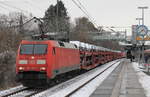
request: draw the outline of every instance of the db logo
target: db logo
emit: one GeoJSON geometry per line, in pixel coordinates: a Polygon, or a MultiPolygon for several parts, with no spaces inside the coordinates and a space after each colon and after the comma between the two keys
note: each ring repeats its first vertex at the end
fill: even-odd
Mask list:
{"type": "Polygon", "coordinates": [[[30,59],[29,64],[35,64],[35,60],[31,60],[30,59]]]}

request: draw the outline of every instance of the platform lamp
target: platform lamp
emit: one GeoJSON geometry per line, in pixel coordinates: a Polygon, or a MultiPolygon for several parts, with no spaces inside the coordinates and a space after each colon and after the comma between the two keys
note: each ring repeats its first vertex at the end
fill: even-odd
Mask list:
{"type": "Polygon", "coordinates": [[[137,22],[138,20],[138,25],[142,24],[141,23],[140,21],[144,19],[141,18],[136,18],[137,22]]]}
{"type": "Polygon", "coordinates": [[[142,25],[144,25],[144,9],[148,9],[148,7],[146,6],[142,7],[138,7],[138,9],[142,9],[142,25]]]}
{"type": "MultiPolygon", "coordinates": [[[[144,9],[148,9],[148,7],[146,6],[142,6],[144,7],[138,7],[138,9],[142,9],[142,25],[144,25],[144,9]]],[[[144,64],[144,45],[145,43],[144,38],[143,36],[142,45],[142,61],[144,64]]]]}

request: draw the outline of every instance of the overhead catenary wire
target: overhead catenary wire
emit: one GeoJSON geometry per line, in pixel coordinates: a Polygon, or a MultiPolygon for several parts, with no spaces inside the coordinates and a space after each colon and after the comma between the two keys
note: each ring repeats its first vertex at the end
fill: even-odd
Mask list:
{"type": "MultiPolygon", "coordinates": [[[[29,14],[30,15],[31,13],[28,11],[27,10],[24,10],[12,5],[2,1],[0,1],[0,5],[4,5],[2,6],[3,7],[3,9],[9,10],[9,11],[12,11],[13,9],[19,10],[21,12],[21,14],[29,14]],[[4,8],[3,6],[5,6],[4,8]],[[6,6],[7,8],[5,8],[6,6]],[[10,8],[12,9],[10,10],[10,8]]],[[[32,15],[34,15],[32,14],[32,15]]],[[[31,6],[31,5],[30,5],[31,6]]],[[[1,7],[1,6],[0,7],[1,7]]],[[[35,16],[34,17],[35,17],[35,16]]]]}
{"type": "Polygon", "coordinates": [[[24,12],[28,14],[30,12],[27,11],[16,7],[3,2],[4,1],[0,1],[0,4],[2,4],[8,7],[19,10],[22,12],[24,12]]]}
{"type": "Polygon", "coordinates": [[[43,13],[41,10],[41,8],[40,8],[37,6],[36,6],[32,3],[28,1],[26,1],[24,2],[33,7],[33,6],[37,9],[39,9],[37,10],[43,13]]]}
{"type": "Polygon", "coordinates": [[[0,9],[1,7],[2,9],[10,11],[10,9],[3,7],[5,6],[0,5],[0,9]]]}
{"type": "Polygon", "coordinates": [[[84,6],[83,6],[79,0],[78,4],[75,0],[72,0],[75,5],[85,14],[94,25],[98,27],[96,23],[92,21],[94,20],[91,19],[91,17],[88,13],[84,6]],[[84,8],[83,9],[83,7],[84,7],[84,8]]]}
{"type": "Polygon", "coordinates": [[[92,21],[93,21],[96,26],[97,24],[95,22],[95,20],[88,11],[85,7],[81,2],[80,0],[75,0],[81,5],[79,6],[83,6],[82,7],[89,16],[92,21]]]}
{"type": "Polygon", "coordinates": [[[81,5],[81,2],[78,2],[78,3],[74,0],[72,0],[75,5],[87,16],[94,25],[98,27],[98,25],[94,22],[93,21],[91,18],[91,16],[86,12],[88,11],[84,9],[85,7],[83,9],[83,5],[81,5]]]}

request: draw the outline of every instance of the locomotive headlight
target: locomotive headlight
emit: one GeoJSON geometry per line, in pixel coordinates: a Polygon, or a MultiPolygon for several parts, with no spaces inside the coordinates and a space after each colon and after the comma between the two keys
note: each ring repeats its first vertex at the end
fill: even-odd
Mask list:
{"type": "Polygon", "coordinates": [[[27,64],[27,60],[19,60],[19,64],[27,64]]]}
{"type": "Polygon", "coordinates": [[[20,67],[17,69],[21,70],[24,70],[24,67],[20,67]]]}
{"type": "Polygon", "coordinates": [[[46,64],[46,60],[37,60],[37,64],[46,64]]]}
{"type": "Polygon", "coordinates": [[[41,71],[45,71],[46,69],[46,67],[41,67],[40,69],[41,71]]]}

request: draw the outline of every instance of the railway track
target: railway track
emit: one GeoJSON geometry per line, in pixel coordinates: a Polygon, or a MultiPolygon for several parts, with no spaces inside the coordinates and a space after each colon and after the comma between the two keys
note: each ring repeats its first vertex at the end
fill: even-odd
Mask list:
{"type": "Polygon", "coordinates": [[[2,93],[1,92],[0,97],[29,97],[41,92],[45,90],[44,88],[42,89],[38,88],[40,89],[33,88],[22,87],[18,88],[16,90],[14,89],[13,91],[5,90],[9,92],[2,93]]]}
{"type": "MultiPolygon", "coordinates": [[[[70,94],[65,95],[65,97],[72,97],[73,95],[73,97],[77,95],[79,91],[83,91],[82,90],[85,86],[89,84],[97,78],[103,73],[115,64],[114,62],[113,64],[98,74],[83,84],[74,90],[69,93],[70,94]]],[[[82,96],[81,95],[81,97],[82,97],[82,96]]]]}
{"type": "Polygon", "coordinates": [[[38,93],[45,90],[41,89],[26,89],[28,90],[24,90],[15,94],[7,96],[8,97],[29,97],[38,93]]]}
{"type": "Polygon", "coordinates": [[[6,97],[12,94],[14,94],[22,91],[27,89],[28,88],[21,85],[19,86],[17,86],[13,88],[6,90],[0,92],[0,97],[6,97]]]}
{"type": "MultiPolygon", "coordinates": [[[[94,88],[90,89],[90,91],[91,93],[86,93],[89,92],[89,90],[87,87],[89,87],[90,83],[92,86],[94,82],[95,83],[99,81],[99,83],[103,81],[118,65],[119,67],[119,65],[122,60],[116,60],[118,61],[114,61],[108,64],[106,64],[102,66],[90,71],[86,73],[76,77],[68,81],[53,87],[45,91],[40,93],[33,96],[31,97],[89,97],[92,92],[94,91],[94,88]],[[88,91],[86,91],[87,89],[88,91]],[[87,95],[89,96],[86,96],[87,95]]],[[[94,86],[97,86],[97,84],[94,84],[94,86]]]]}
{"type": "MultiPolygon", "coordinates": [[[[59,84],[48,89],[49,88],[41,89],[29,88],[21,86],[15,87],[14,89],[10,89],[2,92],[0,92],[0,97],[79,97],[74,95],[80,95],[77,93],[83,92],[82,89],[86,90],[84,88],[88,85],[93,81],[97,79],[98,79],[98,77],[102,76],[103,73],[107,71],[110,71],[110,74],[112,70],[113,71],[113,69],[117,67],[121,61],[122,60],[117,60],[101,66],[86,73],[78,76],[67,81],[59,84]],[[115,67],[112,69],[111,68],[111,67],[115,67]],[[110,68],[111,70],[109,70],[110,68]]],[[[106,74],[104,74],[102,79],[104,79],[106,74]]],[[[86,97],[84,94],[83,96],[79,96],[82,97],[86,97]]],[[[103,81],[101,80],[100,80],[98,81],[103,81]]],[[[92,90],[91,91],[92,93],[92,90]]]]}

